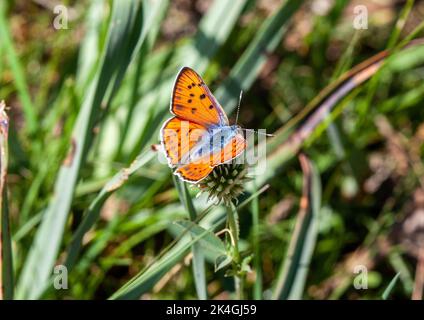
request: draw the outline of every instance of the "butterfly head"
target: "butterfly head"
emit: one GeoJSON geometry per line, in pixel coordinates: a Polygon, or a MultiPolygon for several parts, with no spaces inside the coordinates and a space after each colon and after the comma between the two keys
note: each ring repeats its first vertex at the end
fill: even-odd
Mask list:
{"type": "Polygon", "coordinates": [[[243,131],[243,130],[240,125],[234,124],[236,125],[231,125],[230,127],[232,132],[236,134],[237,133],[242,133],[243,131]]]}

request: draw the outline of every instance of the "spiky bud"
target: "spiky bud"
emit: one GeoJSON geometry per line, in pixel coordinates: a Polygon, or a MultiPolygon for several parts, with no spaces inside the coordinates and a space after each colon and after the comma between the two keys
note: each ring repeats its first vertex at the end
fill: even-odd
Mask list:
{"type": "Polygon", "coordinates": [[[247,168],[244,164],[229,163],[216,166],[209,176],[202,180],[198,185],[200,191],[198,195],[204,193],[208,194],[208,200],[216,200],[217,204],[222,203],[227,206],[230,206],[232,202],[237,204],[237,198],[244,192],[244,185],[252,179],[247,176],[247,168]]]}

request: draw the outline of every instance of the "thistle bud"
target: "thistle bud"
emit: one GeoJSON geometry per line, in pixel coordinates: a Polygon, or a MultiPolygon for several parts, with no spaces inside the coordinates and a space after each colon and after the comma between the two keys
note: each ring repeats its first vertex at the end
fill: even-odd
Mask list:
{"type": "Polygon", "coordinates": [[[211,174],[197,184],[200,190],[199,194],[204,193],[208,194],[208,200],[215,200],[217,204],[222,203],[227,206],[231,205],[232,202],[237,203],[237,199],[244,191],[244,185],[252,179],[247,176],[247,168],[244,164],[227,163],[215,167],[211,174]]]}

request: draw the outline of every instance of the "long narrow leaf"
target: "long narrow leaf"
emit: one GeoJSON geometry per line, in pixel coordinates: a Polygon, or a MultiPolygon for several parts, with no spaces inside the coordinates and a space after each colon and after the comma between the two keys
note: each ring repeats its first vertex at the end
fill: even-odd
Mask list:
{"type": "MultiPolygon", "coordinates": [[[[195,243],[192,247],[192,251],[193,257],[192,262],[193,272],[197,295],[200,300],[207,300],[207,291],[205,269],[205,259],[202,251],[199,244],[195,243]]],[[[185,183],[173,175],[174,183],[177,187],[180,197],[182,203],[185,207],[189,214],[189,217],[192,222],[196,220],[197,216],[197,213],[193,203],[187,187],[185,183]]]]}
{"type": "Polygon", "coordinates": [[[89,87],[75,125],[73,132],[73,136],[69,153],[60,170],[56,181],[54,194],[36,235],[23,269],[22,274],[18,282],[17,297],[34,299],[39,297],[45,290],[58,253],[71,204],[80,169],[86,158],[88,149],[93,141],[93,128],[102,111],[102,103],[109,104],[115,91],[118,87],[135,49],[142,40],[143,19],[142,8],[140,1],[113,1],[112,16],[109,27],[108,39],[98,73],[89,87]]]}
{"type": "Polygon", "coordinates": [[[258,180],[259,185],[263,183],[276,173],[276,170],[289,160],[294,157],[306,140],[314,131],[328,116],[336,105],[353,90],[372,77],[382,66],[395,68],[396,63],[401,65],[400,61],[412,51],[419,60],[422,55],[417,54],[421,50],[424,43],[424,39],[417,39],[405,46],[405,49],[388,58],[389,51],[384,51],[376,55],[351,69],[339,78],[336,82],[331,84],[322,90],[318,96],[313,100],[297,115],[276,133],[274,137],[267,144],[267,170],[265,174],[260,176],[258,180]],[[295,131],[293,128],[304,119],[295,131]]]}
{"type": "MultiPolygon", "coordinates": [[[[205,226],[207,221],[217,221],[213,224],[209,223],[210,227],[198,233],[196,226],[188,222],[180,236],[176,238],[177,241],[173,242],[169,247],[162,252],[157,259],[138,274],[112,295],[111,299],[135,299],[152,288],[171,268],[187,254],[189,249],[194,242],[199,241],[204,237],[206,237],[225,221],[225,211],[218,207],[207,214],[209,216],[204,216],[203,213],[199,215],[196,222],[205,226]],[[187,243],[188,237],[182,238],[190,231],[196,238],[187,243]],[[200,220],[199,217],[205,218],[200,220]],[[194,227],[196,229],[190,230],[194,227]]],[[[267,184],[240,204],[238,210],[250,203],[253,198],[258,196],[269,188],[267,184]]],[[[215,241],[215,245],[208,245],[209,252],[220,252],[220,245],[215,241]]],[[[218,268],[221,262],[216,261],[218,268]]]]}
{"type": "Polygon", "coordinates": [[[11,237],[9,227],[9,216],[7,198],[7,190],[6,185],[7,177],[8,155],[8,137],[9,119],[5,111],[5,103],[0,100],[0,208],[1,212],[0,217],[0,300],[5,299],[13,299],[14,284],[13,275],[13,265],[11,241],[11,237]]]}
{"type": "Polygon", "coordinates": [[[399,271],[393,278],[390,282],[386,289],[384,291],[382,295],[382,299],[385,300],[387,300],[394,288],[401,274],[399,271]]]}
{"type": "Polygon", "coordinates": [[[65,265],[70,269],[73,267],[80,251],[83,237],[94,225],[97,221],[100,214],[100,210],[105,202],[110,196],[114,192],[126,182],[130,176],[147,163],[156,155],[152,152],[147,152],[149,153],[141,155],[133,161],[130,167],[122,169],[108,181],[96,197],[89,206],[87,210],[84,214],[83,220],[74,234],[68,249],[66,261],[65,265]]]}
{"type": "Polygon", "coordinates": [[[24,69],[20,62],[20,60],[15,50],[13,42],[11,38],[6,17],[6,4],[3,0],[0,4],[0,42],[8,59],[15,82],[16,87],[22,106],[26,122],[25,128],[30,134],[36,132],[38,125],[37,117],[36,115],[29,91],[29,87],[25,76],[24,69]]]}
{"type": "Polygon", "coordinates": [[[293,15],[299,8],[304,0],[289,0],[284,3],[273,16],[266,20],[260,28],[256,35],[231,71],[227,79],[218,89],[216,93],[216,97],[225,108],[227,112],[231,112],[236,107],[236,101],[239,96],[240,90],[247,90],[252,85],[266,61],[269,55],[277,46],[280,42],[288,27],[288,23],[293,15]]]}
{"type": "Polygon", "coordinates": [[[147,270],[142,271],[125,285],[112,295],[110,299],[136,299],[149,290],[176,264],[184,258],[191,246],[201,240],[203,237],[207,236],[210,231],[214,229],[224,221],[221,219],[208,230],[204,229],[205,230],[189,241],[182,239],[169,251],[153,264],[148,267],[147,270]]]}
{"type": "Polygon", "coordinates": [[[282,264],[273,295],[273,299],[301,299],[303,294],[304,287],[309,268],[309,264],[312,256],[316,241],[318,224],[318,216],[320,208],[321,194],[321,188],[319,175],[315,167],[305,155],[301,154],[299,158],[304,175],[303,189],[303,193],[300,205],[300,209],[285,260],[282,264]]]}
{"type": "MultiPolygon", "coordinates": [[[[259,200],[258,196],[253,198],[251,206],[252,216],[252,237],[254,256],[254,260],[253,260],[255,271],[256,277],[255,282],[253,288],[253,296],[255,300],[261,300],[262,298],[263,287],[262,282],[262,275],[260,242],[259,229],[259,200]]],[[[254,181],[254,191],[257,192],[256,183],[254,181]]]]}
{"type": "Polygon", "coordinates": [[[181,232],[189,232],[194,238],[201,235],[203,237],[200,238],[198,243],[200,248],[207,250],[212,254],[212,258],[218,258],[219,256],[226,255],[226,250],[225,245],[213,232],[202,227],[198,225],[191,221],[181,220],[182,221],[177,221],[173,224],[181,228],[181,232]]]}

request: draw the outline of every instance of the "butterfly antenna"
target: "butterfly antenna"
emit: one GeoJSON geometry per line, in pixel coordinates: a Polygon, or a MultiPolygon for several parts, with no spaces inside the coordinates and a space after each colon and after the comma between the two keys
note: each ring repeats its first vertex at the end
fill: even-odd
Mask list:
{"type": "Polygon", "coordinates": [[[258,130],[250,129],[241,129],[247,131],[252,131],[258,134],[267,136],[272,137],[276,136],[273,134],[269,134],[261,132],[256,131],[258,130]]]}
{"type": "Polygon", "coordinates": [[[236,119],[235,124],[239,123],[238,122],[239,113],[240,109],[241,102],[243,91],[241,90],[240,92],[238,105],[237,108],[236,119]]]}
{"type": "MultiPolygon", "coordinates": [[[[239,113],[240,109],[241,102],[243,91],[241,90],[240,92],[238,105],[237,108],[236,119],[235,124],[239,123],[238,122],[239,113]]],[[[256,134],[266,135],[264,136],[274,137],[274,135],[272,134],[270,134],[259,132],[253,129],[243,129],[245,128],[241,129],[247,131],[252,131],[258,133],[256,134]]]]}

